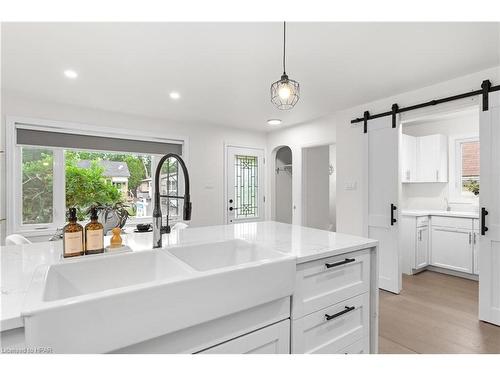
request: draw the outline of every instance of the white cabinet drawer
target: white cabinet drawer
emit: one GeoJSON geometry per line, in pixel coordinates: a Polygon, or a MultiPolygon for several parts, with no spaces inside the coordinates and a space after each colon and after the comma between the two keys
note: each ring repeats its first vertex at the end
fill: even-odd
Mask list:
{"type": "Polygon", "coordinates": [[[199,352],[199,354],[290,354],[290,319],[285,320],[274,324],[231,340],[199,352]]]}
{"type": "Polygon", "coordinates": [[[440,226],[444,227],[457,228],[471,230],[473,229],[473,223],[472,219],[468,218],[451,217],[439,216],[432,216],[432,226],[440,226]]]}
{"type": "Polygon", "coordinates": [[[292,298],[292,318],[297,319],[308,314],[352,297],[369,291],[370,275],[370,254],[368,249],[356,252],[305,263],[297,266],[296,290],[292,298]]]}
{"type": "Polygon", "coordinates": [[[427,216],[423,216],[421,217],[417,217],[416,220],[416,225],[417,227],[426,226],[429,224],[429,217],[427,216]]]}
{"type": "Polygon", "coordinates": [[[358,296],[321,310],[296,320],[292,320],[292,353],[336,353],[340,350],[356,342],[369,335],[369,292],[358,296]]]}
{"type": "Polygon", "coordinates": [[[338,351],[338,354],[369,354],[370,352],[370,346],[369,337],[366,337],[338,351]]]}

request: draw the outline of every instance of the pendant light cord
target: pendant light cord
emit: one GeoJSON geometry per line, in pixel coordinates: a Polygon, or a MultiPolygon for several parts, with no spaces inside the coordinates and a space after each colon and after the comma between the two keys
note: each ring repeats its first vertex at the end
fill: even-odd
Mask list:
{"type": "Polygon", "coordinates": [[[286,74],[285,64],[286,48],[286,21],[284,21],[283,28],[284,32],[283,39],[283,74],[286,74]]]}

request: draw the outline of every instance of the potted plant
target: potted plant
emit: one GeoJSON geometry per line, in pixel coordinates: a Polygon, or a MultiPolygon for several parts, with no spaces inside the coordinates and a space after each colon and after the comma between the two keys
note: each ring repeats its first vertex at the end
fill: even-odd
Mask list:
{"type": "Polygon", "coordinates": [[[126,204],[122,201],[119,201],[115,203],[101,203],[97,202],[95,206],[97,210],[99,218],[99,221],[103,224],[105,233],[112,229],[116,227],[123,228],[126,223],[127,219],[131,216],[135,215],[134,209],[133,205],[126,204]]]}

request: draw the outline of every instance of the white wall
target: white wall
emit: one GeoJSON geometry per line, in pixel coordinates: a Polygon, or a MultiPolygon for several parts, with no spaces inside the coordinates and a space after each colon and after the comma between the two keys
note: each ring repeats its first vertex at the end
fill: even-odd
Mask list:
{"type": "Polygon", "coordinates": [[[329,162],[330,149],[329,145],[306,148],[302,149],[303,159],[303,163],[302,167],[303,175],[303,181],[302,188],[303,195],[302,200],[303,204],[303,208],[302,212],[303,216],[302,224],[305,226],[326,230],[330,229],[330,207],[329,203],[330,195],[329,191],[330,183],[329,167],[330,161],[329,162]]]}
{"type": "MultiPolygon", "coordinates": [[[[490,79],[493,85],[500,85],[500,67],[495,67],[434,85],[409,92],[399,94],[338,112],[332,116],[324,119],[301,125],[276,131],[268,136],[268,150],[273,150],[276,146],[286,144],[290,146],[294,152],[294,177],[293,181],[294,193],[294,202],[297,206],[294,215],[294,222],[299,223],[300,213],[300,198],[301,164],[295,155],[300,155],[300,145],[308,143],[316,143],[320,144],[337,143],[337,231],[366,236],[367,198],[366,171],[367,157],[365,153],[366,147],[366,136],[362,130],[362,124],[350,125],[350,119],[361,117],[365,110],[375,113],[388,111],[393,103],[398,103],[400,107],[407,106],[430,100],[478,89],[484,79],[490,79]]],[[[480,97],[476,97],[410,112],[400,115],[403,119],[415,118],[430,113],[438,112],[461,105],[468,105],[479,102],[480,97]]],[[[353,89],[358,90],[363,90],[363,83],[359,81],[353,89]]]]}
{"type": "MultiPolygon", "coordinates": [[[[266,144],[266,134],[262,133],[217,126],[201,123],[196,126],[172,123],[166,120],[150,118],[62,104],[40,99],[17,93],[2,91],[2,140],[5,135],[5,116],[19,116],[61,121],[66,121],[98,126],[113,127],[124,129],[142,129],[147,134],[161,133],[188,137],[189,155],[188,165],[191,181],[191,196],[193,204],[192,226],[224,224],[223,172],[224,168],[224,143],[231,143],[243,146],[259,147],[264,149],[266,144]]],[[[2,186],[6,183],[6,175],[0,176],[2,186]]]]}
{"type": "Polygon", "coordinates": [[[288,166],[292,164],[292,153],[289,147],[284,146],[277,151],[276,156],[276,168],[280,168],[279,172],[275,174],[275,190],[273,194],[275,198],[276,205],[275,216],[274,220],[285,223],[292,223],[292,182],[293,170],[290,168],[283,169],[284,164],[288,166]]]}
{"type": "MultiPolygon", "coordinates": [[[[454,199],[450,198],[450,192],[449,185],[454,182],[454,177],[452,169],[454,164],[454,146],[453,137],[460,136],[479,136],[479,116],[478,112],[468,112],[463,115],[451,118],[437,119],[430,119],[427,121],[420,121],[403,125],[403,133],[417,137],[435,134],[442,134],[448,137],[449,146],[448,159],[449,183],[430,183],[402,184],[402,208],[419,209],[446,209],[445,198],[453,204],[454,199]]],[[[477,198],[461,199],[461,201],[470,203],[470,210],[473,211],[472,205],[477,205],[477,198]]]]}

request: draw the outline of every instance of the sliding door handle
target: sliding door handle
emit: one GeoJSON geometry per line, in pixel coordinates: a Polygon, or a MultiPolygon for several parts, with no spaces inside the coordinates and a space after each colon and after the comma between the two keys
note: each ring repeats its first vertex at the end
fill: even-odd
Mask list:
{"type": "Polygon", "coordinates": [[[396,207],[395,205],[391,203],[391,215],[390,213],[391,219],[390,218],[391,222],[391,226],[393,226],[397,221],[398,220],[394,218],[394,213],[397,209],[397,205],[396,207]]]}
{"type": "Polygon", "coordinates": [[[486,231],[488,231],[488,227],[486,225],[486,215],[488,215],[488,210],[487,212],[486,208],[482,207],[481,210],[481,235],[485,235],[486,231]]]}

